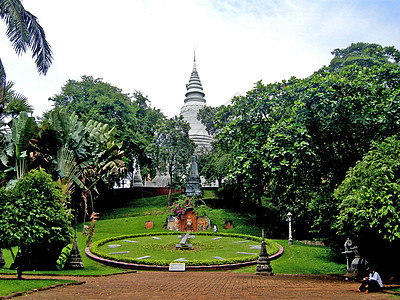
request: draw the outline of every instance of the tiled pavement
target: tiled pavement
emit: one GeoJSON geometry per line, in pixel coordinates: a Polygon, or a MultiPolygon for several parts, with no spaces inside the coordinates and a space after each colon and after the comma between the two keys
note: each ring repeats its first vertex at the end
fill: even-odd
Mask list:
{"type": "Polygon", "coordinates": [[[86,282],[85,284],[54,288],[49,290],[32,293],[23,297],[27,299],[173,299],[280,299],[392,299],[390,294],[382,293],[375,293],[367,294],[353,292],[358,288],[359,283],[339,277],[322,275],[285,275],[263,276],[248,273],[218,272],[177,272],[141,271],[136,273],[131,273],[102,277],[81,277],[72,279],[86,282]]]}

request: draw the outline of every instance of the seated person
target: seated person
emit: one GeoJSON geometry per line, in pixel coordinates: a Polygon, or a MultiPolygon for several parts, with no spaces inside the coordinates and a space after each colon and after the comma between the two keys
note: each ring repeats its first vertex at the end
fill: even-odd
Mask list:
{"type": "Polygon", "coordinates": [[[365,290],[365,293],[371,292],[375,292],[379,291],[382,286],[383,286],[381,278],[379,274],[371,268],[366,269],[369,271],[369,276],[364,278],[364,279],[357,292],[364,292],[365,290]]]}

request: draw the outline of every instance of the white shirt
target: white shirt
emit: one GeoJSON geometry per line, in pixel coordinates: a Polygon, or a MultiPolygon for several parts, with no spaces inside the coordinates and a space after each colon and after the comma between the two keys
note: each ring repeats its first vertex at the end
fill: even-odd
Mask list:
{"type": "Polygon", "coordinates": [[[374,280],[378,282],[379,286],[382,287],[383,285],[380,275],[376,272],[374,271],[369,274],[369,278],[370,280],[374,280]]]}

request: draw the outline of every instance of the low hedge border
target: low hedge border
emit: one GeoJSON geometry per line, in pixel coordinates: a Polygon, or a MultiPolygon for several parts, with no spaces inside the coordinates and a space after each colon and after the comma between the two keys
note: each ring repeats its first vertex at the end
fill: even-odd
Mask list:
{"type": "MultiPolygon", "coordinates": [[[[125,258],[112,256],[101,251],[97,248],[107,243],[118,240],[136,237],[150,236],[169,235],[183,234],[185,232],[178,232],[160,232],[136,234],[117,236],[101,240],[94,242],[90,248],[86,248],[85,251],[86,255],[90,258],[105,264],[124,268],[135,269],[167,269],[171,261],[167,260],[155,260],[147,259],[144,264],[144,260],[139,260],[132,258],[125,258]]],[[[221,260],[214,259],[208,260],[192,260],[185,262],[187,267],[186,269],[200,270],[205,269],[222,269],[226,268],[231,269],[236,267],[240,267],[257,263],[258,255],[253,255],[251,256],[221,260]]],[[[258,242],[262,242],[261,238],[243,234],[225,233],[220,233],[216,234],[211,232],[196,232],[196,235],[230,237],[241,238],[258,242]]],[[[276,243],[274,243],[277,247],[277,251],[269,259],[275,259],[282,255],[283,251],[282,247],[276,243]]],[[[267,240],[266,243],[269,244],[272,242],[267,240]]]]}

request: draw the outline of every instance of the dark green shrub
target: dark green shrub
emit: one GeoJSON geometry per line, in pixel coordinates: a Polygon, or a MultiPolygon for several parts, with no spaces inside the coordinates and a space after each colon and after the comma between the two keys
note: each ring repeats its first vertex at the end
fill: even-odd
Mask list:
{"type": "Polygon", "coordinates": [[[0,191],[0,206],[2,209],[0,213],[0,244],[5,248],[18,247],[18,260],[15,264],[19,271],[23,269],[33,269],[37,270],[44,269],[55,268],[56,261],[63,247],[71,242],[71,230],[70,223],[72,215],[66,207],[66,200],[62,192],[53,181],[50,175],[43,170],[34,170],[29,173],[11,189],[2,188],[0,191]]]}

